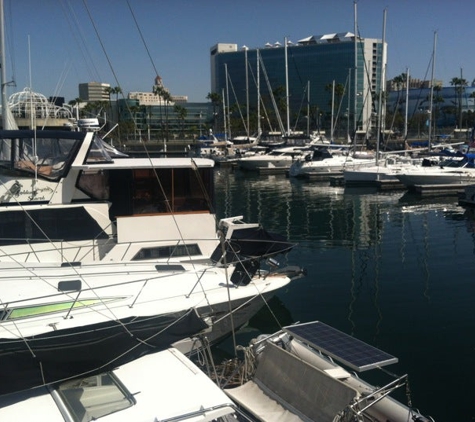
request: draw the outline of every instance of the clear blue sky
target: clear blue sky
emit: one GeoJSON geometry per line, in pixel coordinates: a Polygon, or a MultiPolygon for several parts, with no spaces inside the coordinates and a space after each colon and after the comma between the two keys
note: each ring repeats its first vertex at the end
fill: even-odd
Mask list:
{"type": "MultiPolygon", "coordinates": [[[[151,91],[155,74],[154,66],[173,95],[187,95],[190,101],[204,102],[210,90],[209,48],[218,42],[233,43],[252,48],[263,47],[266,42],[283,42],[285,37],[294,42],[307,36],[354,30],[354,0],[259,0],[128,0],[63,0],[4,0],[7,46],[7,77],[16,81],[16,87],[8,88],[9,95],[29,86],[46,96],[63,96],[68,101],[78,97],[78,83],[97,81],[121,86],[125,94],[131,91],[151,91]]],[[[386,40],[388,44],[388,79],[405,72],[407,67],[414,78],[429,79],[431,74],[430,61],[433,49],[434,31],[438,32],[434,75],[448,86],[451,78],[463,76],[470,84],[475,77],[475,56],[473,47],[475,42],[475,0],[358,0],[357,5],[357,18],[359,33],[366,38],[383,38],[383,11],[387,9],[386,40]]]]}

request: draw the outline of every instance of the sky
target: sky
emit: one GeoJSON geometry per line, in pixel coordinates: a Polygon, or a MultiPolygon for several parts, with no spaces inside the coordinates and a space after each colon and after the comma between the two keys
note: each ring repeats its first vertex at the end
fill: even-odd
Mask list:
{"type": "MultiPolygon", "coordinates": [[[[4,0],[6,67],[9,95],[27,87],[48,97],[55,96],[65,97],[67,102],[79,97],[78,84],[92,81],[108,83],[113,87],[120,86],[125,96],[129,92],[151,92],[157,72],[172,95],[186,95],[189,102],[205,102],[210,89],[210,48],[217,43],[236,43],[238,47],[263,48],[266,43],[284,42],[285,37],[294,43],[309,36],[343,32],[354,32],[355,8],[353,0],[73,0],[4,0]]],[[[432,68],[431,57],[435,51],[434,76],[448,87],[453,77],[463,77],[470,85],[475,78],[475,56],[473,46],[475,42],[475,0],[358,0],[356,4],[358,32],[362,37],[382,39],[384,33],[388,48],[387,80],[408,71],[413,78],[430,79],[432,68]],[[383,28],[384,14],[386,18],[385,32],[383,28]]]]}

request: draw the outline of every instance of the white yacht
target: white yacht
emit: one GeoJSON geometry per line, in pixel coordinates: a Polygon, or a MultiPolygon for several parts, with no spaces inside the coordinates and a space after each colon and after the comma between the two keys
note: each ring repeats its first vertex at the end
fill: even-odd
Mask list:
{"type": "MultiPolygon", "coordinates": [[[[176,158],[130,158],[111,148],[94,132],[46,131],[0,131],[0,357],[4,371],[0,395],[16,390],[16,377],[25,378],[34,387],[130,361],[144,354],[162,349],[205,330],[209,342],[217,341],[248,320],[276,290],[288,284],[294,276],[301,276],[300,268],[279,268],[278,257],[295,246],[280,236],[269,234],[258,224],[245,224],[240,216],[216,221],[213,211],[213,161],[206,159],[176,158]]],[[[181,342],[184,352],[189,347],[181,342]]]]}
{"type": "Polygon", "coordinates": [[[305,177],[311,175],[318,175],[341,174],[346,169],[353,169],[368,166],[374,163],[374,154],[359,153],[358,155],[352,154],[346,151],[342,152],[337,150],[331,150],[326,147],[322,148],[316,148],[293,162],[289,170],[289,175],[293,177],[305,177]]]}
{"type": "Polygon", "coordinates": [[[240,169],[253,171],[257,171],[261,169],[289,169],[292,164],[293,163],[306,152],[308,152],[309,148],[308,146],[287,146],[280,148],[276,148],[266,153],[242,157],[237,160],[237,164],[240,169]]]}
{"type": "Polygon", "coordinates": [[[431,185],[467,185],[475,183],[475,154],[467,153],[469,154],[461,154],[441,160],[437,166],[419,166],[412,168],[402,169],[396,176],[399,181],[409,188],[416,186],[431,185]]]}
{"type": "Polygon", "coordinates": [[[380,182],[398,182],[396,175],[406,169],[411,169],[421,164],[422,160],[421,158],[413,158],[404,156],[397,154],[390,154],[380,159],[378,163],[374,162],[372,165],[353,168],[346,168],[343,170],[343,174],[345,185],[371,185],[380,182]]]}

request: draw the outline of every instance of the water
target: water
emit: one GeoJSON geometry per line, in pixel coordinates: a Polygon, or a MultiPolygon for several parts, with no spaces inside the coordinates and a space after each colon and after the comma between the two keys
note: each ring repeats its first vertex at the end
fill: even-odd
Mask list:
{"type": "MultiPolygon", "coordinates": [[[[215,177],[217,193],[216,204],[218,217],[242,215],[246,221],[258,221],[268,230],[285,235],[299,245],[288,256],[289,264],[304,266],[308,272],[307,277],[294,281],[271,302],[269,311],[265,309],[243,331],[244,337],[261,332],[272,332],[289,323],[320,320],[398,357],[400,363],[386,368],[397,375],[409,374],[410,395],[413,405],[437,421],[475,421],[475,410],[472,404],[475,388],[475,257],[475,213],[458,206],[456,197],[423,198],[402,191],[384,192],[368,189],[333,187],[326,183],[290,179],[283,175],[258,175],[217,168],[215,177]]],[[[404,394],[399,399],[406,402],[404,394]]]]}

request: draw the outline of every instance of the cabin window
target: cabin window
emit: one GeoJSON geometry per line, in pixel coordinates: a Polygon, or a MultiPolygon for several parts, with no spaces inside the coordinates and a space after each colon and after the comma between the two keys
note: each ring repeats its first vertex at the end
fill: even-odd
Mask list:
{"type": "Polygon", "coordinates": [[[196,171],[190,168],[180,168],[176,169],[158,169],[155,171],[151,169],[142,169],[133,171],[133,214],[161,213],[180,212],[209,211],[210,207],[207,198],[212,198],[212,179],[210,175],[209,169],[199,169],[197,175],[196,171]],[[207,192],[202,192],[204,188],[207,192]]]}
{"type": "Polygon", "coordinates": [[[72,207],[31,210],[26,213],[22,210],[18,211],[6,211],[2,213],[2,217],[0,221],[0,245],[7,245],[27,243],[35,243],[49,241],[74,241],[96,239],[104,239],[108,237],[96,221],[82,206],[78,207],[72,207]]]}
{"type": "Polygon", "coordinates": [[[97,200],[107,200],[109,197],[109,188],[108,173],[101,170],[85,170],[87,171],[82,171],[78,180],[77,187],[82,191],[88,195],[88,196],[97,200]]]}
{"type": "Polygon", "coordinates": [[[107,415],[129,408],[135,404],[135,399],[131,394],[113,373],[109,372],[103,374],[66,382],[60,385],[57,391],[60,397],[72,415],[75,421],[85,422],[92,421],[107,415]]]}
{"type": "Polygon", "coordinates": [[[134,256],[132,260],[136,261],[154,259],[183,257],[192,256],[197,256],[202,255],[200,248],[197,244],[191,244],[189,245],[183,245],[165,246],[149,248],[143,248],[134,256]]]}

